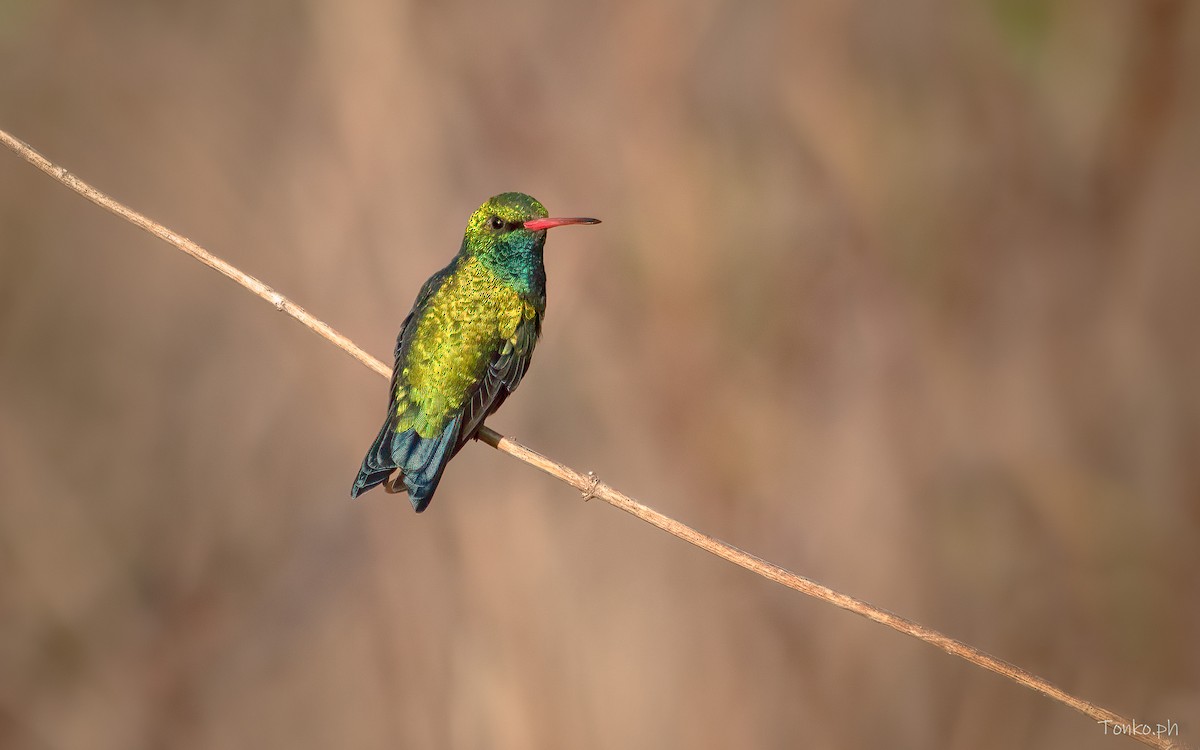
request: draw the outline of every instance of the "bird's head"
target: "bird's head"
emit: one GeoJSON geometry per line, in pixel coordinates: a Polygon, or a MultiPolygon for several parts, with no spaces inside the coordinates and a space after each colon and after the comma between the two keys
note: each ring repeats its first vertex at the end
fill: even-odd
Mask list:
{"type": "Polygon", "coordinates": [[[550,218],[546,209],[539,201],[525,194],[510,192],[493,196],[472,214],[466,229],[463,245],[467,252],[510,264],[519,262],[523,259],[540,263],[547,230],[555,227],[576,224],[598,224],[600,220],[589,218],[550,218]]]}

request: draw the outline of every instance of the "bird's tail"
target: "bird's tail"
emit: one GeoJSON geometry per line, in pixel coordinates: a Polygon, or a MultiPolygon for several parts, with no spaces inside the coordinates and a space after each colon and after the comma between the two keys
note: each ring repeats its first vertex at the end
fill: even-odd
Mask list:
{"type": "Polygon", "coordinates": [[[351,491],[351,497],[356,498],[362,493],[384,482],[394,470],[398,468],[391,455],[391,437],[395,435],[393,420],[389,419],[384,424],[367,453],[351,491]]]}
{"type": "Polygon", "coordinates": [[[438,435],[431,438],[422,438],[412,429],[397,432],[394,428],[394,420],[390,419],[386,422],[367,453],[351,491],[351,496],[355,497],[385,481],[395,469],[400,471],[402,483],[394,483],[408,491],[414,510],[419,513],[427,507],[436,489],[446,465],[457,449],[461,420],[460,414],[450,421],[438,435]]]}

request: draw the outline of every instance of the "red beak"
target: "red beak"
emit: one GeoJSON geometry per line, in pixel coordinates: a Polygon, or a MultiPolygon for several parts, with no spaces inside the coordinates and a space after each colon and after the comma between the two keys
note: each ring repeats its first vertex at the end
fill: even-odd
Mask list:
{"type": "Polygon", "coordinates": [[[522,225],[524,229],[531,231],[542,231],[551,228],[561,226],[577,224],[590,225],[599,224],[600,220],[592,218],[585,218],[578,217],[574,218],[545,218],[533,219],[526,221],[522,225]]]}

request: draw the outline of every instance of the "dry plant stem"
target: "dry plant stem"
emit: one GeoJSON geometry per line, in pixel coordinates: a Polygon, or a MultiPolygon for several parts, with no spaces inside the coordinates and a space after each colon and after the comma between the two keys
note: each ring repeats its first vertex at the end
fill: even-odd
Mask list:
{"type": "MultiPolygon", "coordinates": [[[[594,478],[546,457],[484,426],[478,433],[479,440],[577,488],[587,498],[596,497],[702,549],[772,581],[857,614],[942,649],[948,653],[999,674],[1070,707],[1101,723],[1110,722],[1146,745],[1167,750],[1185,750],[1185,745],[1151,733],[1128,732],[1135,723],[1113,712],[1066,693],[1044,679],[968,645],[919,624],[829,588],[702,533],[648,507],[594,478]]],[[[155,222],[88,185],[64,169],[53,164],[23,142],[0,129],[0,141],[42,171],[93,202],[181,250],[238,283],[303,324],[385,378],[390,378],[391,369],[335,330],[258,279],[243,272],[184,237],[155,222]]]]}
{"type": "MultiPolygon", "coordinates": [[[[918,623],[839,592],[700,532],[644,505],[598,480],[592,475],[584,475],[499,434],[485,426],[479,432],[478,439],[543,471],[579,489],[586,498],[596,497],[649,523],[687,542],[772,581],[854,613],[930,644],[976,665],[997,673],[1073,708],[1101,723],[1107,721],[1122,727],[1132,727],[1130,720],[1087,701],[1075,697],[1036,675],[918,623]]],[[[1139,736],[1135,737],[1149,746],[1184,750],[1185,746],[1152,736],[1139,736]]]]}
{"type": "Polygon", "coordinates": [[[53,164],[34,149],[5,131],[0,130],[0,141],[33,165],[89,200],[188,254],[200,262],[222,274],[273,305],[278,310],[287,314],[373,370],[390,379],[391,371],[386,365],[363,350],[350,340],[260,280],[240,270],[209,252],[191,240],[138,213],[79,179],[62,167],[53,164]]]}

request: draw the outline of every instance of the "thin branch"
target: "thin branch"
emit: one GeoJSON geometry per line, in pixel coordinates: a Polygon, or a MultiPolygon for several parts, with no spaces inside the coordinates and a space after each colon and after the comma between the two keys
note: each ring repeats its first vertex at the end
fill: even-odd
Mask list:
{"type": "Polygon", "coordinates": [[[245,273],[206,250],[193,241],[171,230],[123,204],[79,179],[64,168],[53,164],[30,146],[0,129],[0,141],[31,164],[97,205],[124,219],[184,252],[242,286],[335,345],[357,360],[386,378],[390,378],[391,369],[359,347],[349,339],[257,278],[245,273]]]}
{"type": "MultiPolygon", "coordinates": [[[[480,430],[477,439],[578,489],[586,499],[598,498],[706,551],[772,581],[854,613],[925,642],[966,661],[993,672],[1066,705],[1104,725],[1109,732],[1127,734],[1146,745],[1165,750],[1187,750],[1187,746],[1150,732],[1148,726],[1069,694],[1040,677],[964,643],[915,622],[836,591],[705,534],[652,509],[598,480],[594,475],[582,473],[534,451],[484,426],[480,430]]],[[[31,164],[89,200],[154,235],[243,286],[327,340],[381,376],[390,379],[391,369],[329,326],[258,279],[243,272],[191,241],[111,198],[50,161],[23,142],[0,129],[0,141],[31,164]]]]}

